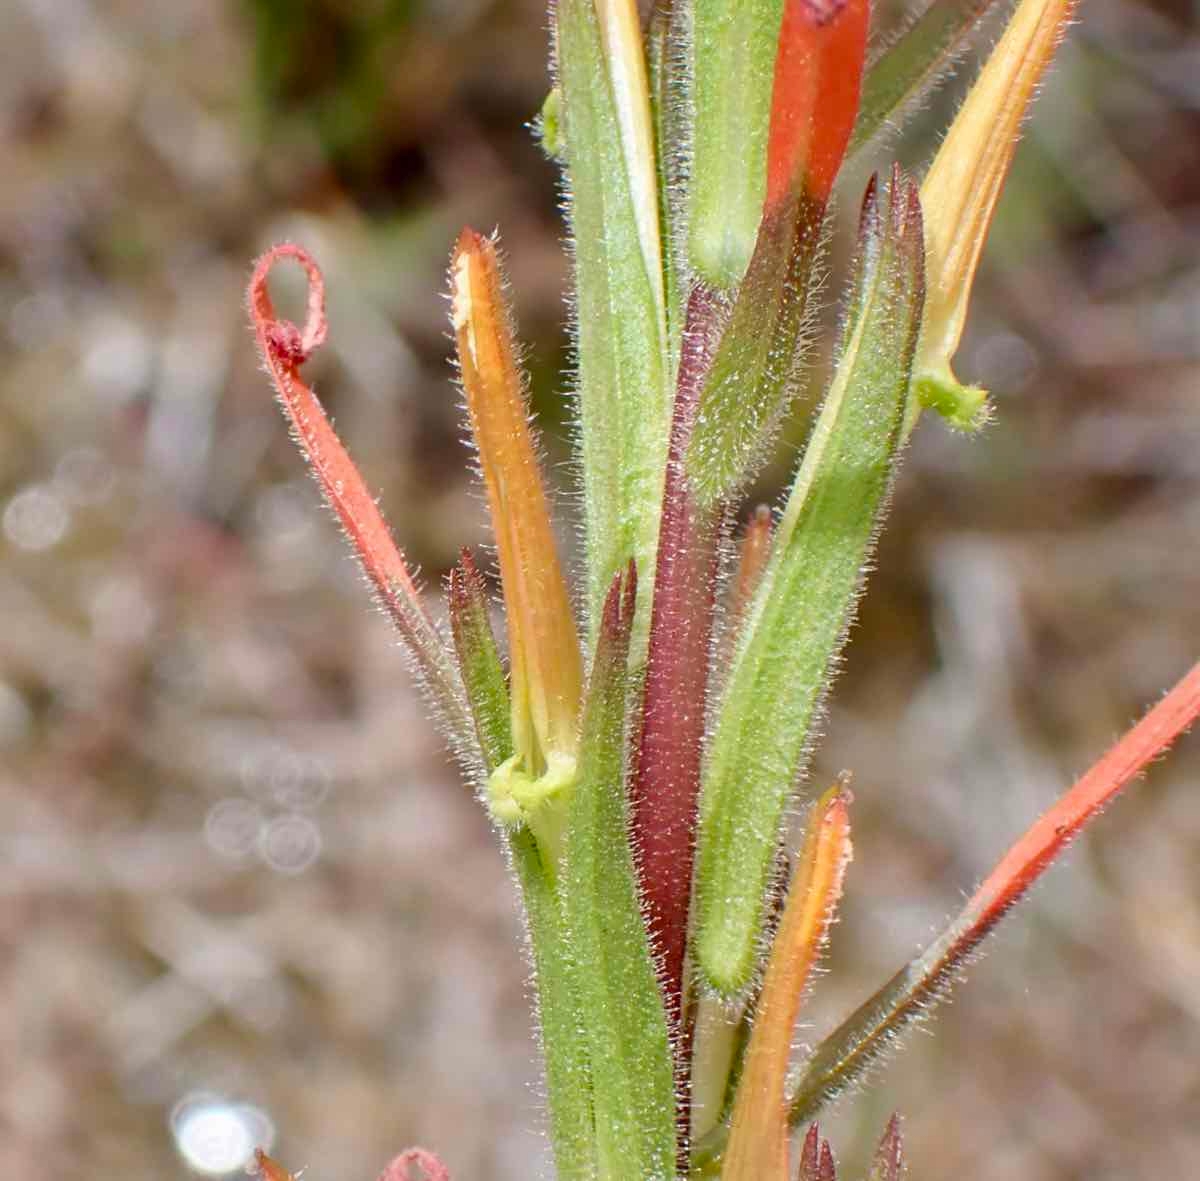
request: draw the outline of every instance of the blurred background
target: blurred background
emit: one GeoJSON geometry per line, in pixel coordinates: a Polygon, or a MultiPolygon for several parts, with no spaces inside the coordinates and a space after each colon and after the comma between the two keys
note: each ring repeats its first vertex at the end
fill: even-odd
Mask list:
{"type": "MultiPolygon", "coordinates": [[[[458,227],[501,228],[549,454],[566,489],[571,445],[562,390],[565,267],[555,176],[525,129],[545,91],[545,0],[11,0],[0,7],[0,1174],[29,1181],[77,1176],[135,1181],[240,1171],[252,1143],[267,1143],[308,1181],[363,1181],[410,1141],[438,1149],[461,1181],[514,1181],[547,1174],[519,919],[489,824],[457,778],[273,405],[244,320],[243,291],[255,253],[283,237],[304,242],[327,269],[332,337],[309,371],[433,592],[461,546],[487,547],[447,362],[444,266],[458,227]]],[[[824,1031],[929,938],[1017,833],[1200,653],[1200,5],[1182,0],[1089,0],[1036,111],[996,226],[959,370],[995,391],[996,424],[974,441],[923,422],[907,462],[813,775],[855,772],[857,852],[832,952],[800,1041],[824,1031]]],[[[896,1107],[904,1113],[914,1175],[927,1181],[1195,1176],[1200,1153],[1200,743],[1194,735],[1103,819],[996,938],[965,989],[868,1092],[839,1106],[829,1131],[853,1168],[896,1107]]],[[[953,85],[888,150],[919,167],[958,93],[953,85]]],[[[798,425],[755,497],[775,498],[803,429],[798,425]]],[[[845,180],[840,213],[852,217],[871,161],[858,161],[845,180]]]]}

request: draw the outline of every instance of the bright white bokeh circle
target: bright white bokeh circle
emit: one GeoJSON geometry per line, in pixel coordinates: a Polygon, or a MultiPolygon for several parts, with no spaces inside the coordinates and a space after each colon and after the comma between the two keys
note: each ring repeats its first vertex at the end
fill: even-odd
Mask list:
{"type": "Polygon", "coordinates": [[[198,1093],[187,1097],[177,1105],[171,1117],[171,1127],[178,1151],[188,1166],[196,1172],[210,1176],[223,1176],[244,1170],[251,1161],[256,1148],[270,1149],[275,1131],[268,1116],[250,1105],[233,1103],[212,1094],[198,1093]]]}

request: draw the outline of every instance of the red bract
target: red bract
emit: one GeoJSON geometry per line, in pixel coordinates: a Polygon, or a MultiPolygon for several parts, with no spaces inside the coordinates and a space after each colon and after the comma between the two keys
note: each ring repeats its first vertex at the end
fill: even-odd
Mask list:
{"type": "Polygon", "coordinates": [[[309,462],[327,503],[335,512],[379,600],[399,630],[436,707],[455,733],[469,733],[471,723],[459,680],[445,643],[426,612],[413,576],[359,470],[346,451],[315,394],[300,374],[300,367],[326,339],[325,288],[321,271],[310,255],[298,245],[283,242],[259,258],[248,289],[248,302],[259,350],[295,438],[309,462]],[[290,259],[302,265],[308,277],[307,318],[302,328],[277,316],[267,283],[275,263],[290,259]]]}
{"type": "Polygon", "coordinates": [[[767,211],[772,210],[790,194],[798,196],[801,186],[823,207],[840,169],[858,113],[870,11],[868,0],[786,0],[775,72],[768,153],[767,211]]]}
{"type": "Polygon", "coordinates": [[[419,1166],[425,1181],[451,1181],[450,1171],[433,1152],[420,1148],[412,1148],[402,1153],[389,1164],[380,1175],[379,1181],[417,1181],[417,1175],[412,1172],[413,1166],[419,1166]]]}

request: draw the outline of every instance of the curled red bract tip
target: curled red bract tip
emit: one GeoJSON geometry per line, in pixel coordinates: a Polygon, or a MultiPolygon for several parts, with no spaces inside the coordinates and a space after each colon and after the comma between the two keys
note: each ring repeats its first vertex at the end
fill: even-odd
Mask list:
{"type": "Polygon", "coordinates": [[[268,348],[275,357],[286,364],[297,366],[304,363],[325,341],[327,334],[324,278],[316,262],[304,248],[294,243],[280,243],[264,253],[256,263],[249,288],[250,309],[264,348],[268,348]],[[287,319],[278,319],[268,288],[268,277],[276,263],[286,259],[293,259],[305,270],[308,280],[308,292],[306,318],[302,329],[287,319]]]}
{"type": "Polygon", "coordinates": [[[421,1148],[411,1148],[402,1153],[389,1164],[380,1176],[379,1181],[418,1181],[410,1171],[410,1166],[419,1165],[424,1175],[425,1181],[450,1181],[450,1174],[448,1169],[435,1154],[421,1148]]]}

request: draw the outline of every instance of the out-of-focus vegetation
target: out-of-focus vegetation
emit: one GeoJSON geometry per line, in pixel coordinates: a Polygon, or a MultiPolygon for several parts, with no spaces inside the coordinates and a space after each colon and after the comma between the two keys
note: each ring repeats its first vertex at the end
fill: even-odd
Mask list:
{"type": "MultiPolygon", "coordinates": [[[[437,1146],[462,1181],[529,1177],[543,1161],[520,936],[508,883],[485,820],[457,783],[414,697],[401,659],[292,450],[256,368],[241,301],[250,259],[272,240],[300,239],[323,261],[330,290],[331,341],[311,369],[345,436],[431,584],[484,529],[446,362],[444,263],[459,225],[500,226],[553,460],[570,456],[560,385],[564,264],[552,173],[524,129],[546,90],[543,0],[257,0],[249,5],[18,0],[0,10],[0,698],[0,1164],[11,1178],[158,1178],[235,1160],[241,1134],[268,1137],[315,1181],[363,1179],[412,1139],[437,1146]]],[[[1200,620],[1200,19],[1190,4],[1090,0],[1038,107],[1002,207],[960,369],[996,392],[997,422],[977,441],[925,421],[913,444],[815,775],[854,770],[858,860],[811,1021],[823,1030],[922,942],[1022,826],[1195,656],[1200,620]]],[[[999,939],[958,1000],[865,1097],[843,1103],[831,1139],[867,1151],[890,1108],[902,1108],[913,1171],[928,1179],[1186,1176],[1200,1155],[1200,753],[1194,736],[1082,844],[999,939]]],[[[929,155],[921,118],[900,152],[912,164],[929,155]]]]}

